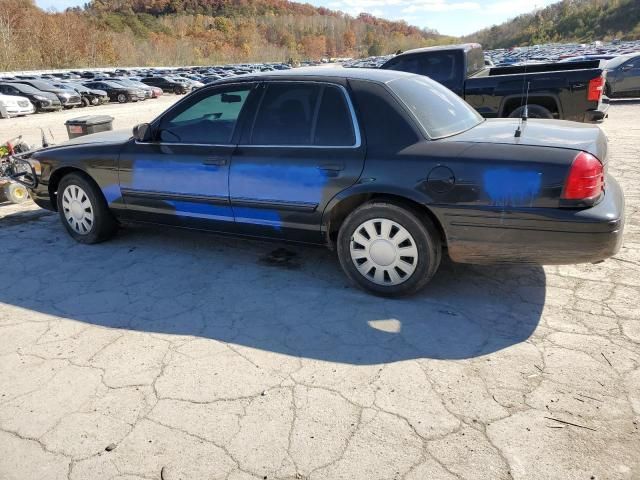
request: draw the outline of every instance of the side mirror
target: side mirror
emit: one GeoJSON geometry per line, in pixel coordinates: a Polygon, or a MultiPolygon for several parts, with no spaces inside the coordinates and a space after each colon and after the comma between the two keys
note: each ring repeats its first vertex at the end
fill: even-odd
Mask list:
{"type": "Polygon", "coordinates": [[[137,124],[133,129],[133,135],[136,140],[140,142],[144,142],[149,140],[150,129],[150,125],[147,123],[137,124]]]}

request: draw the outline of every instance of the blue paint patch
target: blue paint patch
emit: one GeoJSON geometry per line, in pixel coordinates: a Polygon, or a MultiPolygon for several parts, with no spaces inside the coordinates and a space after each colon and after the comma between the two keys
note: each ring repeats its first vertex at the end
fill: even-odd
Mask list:
{"type": "Polygon", "coordinates": [[[276,231],[281,231],[282,225],[282,221],[280,215],[277,211],[256,208],[244,207],[233,207],[233,212],[237,223],[246,223],[273,227],[276,231]]]}
{"type": "Polygon", "coordinates": [[[163,158],[156,160],[141,159],[133,161],[132,170],[132,183],[128,187],[136,190],[140,190],[211,196],[227,196],[228,180],[228,168],[216,169],[195,161],[182,162],[163,158]]]}
{"type": "Polygon", "coordinates": [[[213,205],[199,202],[175,201],[165,201],[167,204],[172,206],[175,210],[176,215],[183,217],[205,218],[215,220],[222,220],[233,221],[229,207],[213,205]]]}
{"type": "Polygon", "coordinates": [[[537,197],[540,192],[542,174],[534,171],[524,171],[504,168],[485,171],[483,176],[484,188],[490,200],[492,205],[501,206],[530,206],[537,197]]]}
{"type": "Polygon", "coordinates": [[[260,165],[250,164],[238,164],[232,166],[230,177],[230,192],[232,198],[248,198],[253,199],[319,204],[322,198],[324,189],[327,183],[327,172],[319,169],[315,166],[260,165]]]}
{"type": "Polygon", "coordinates": [[[106,200],[109,205],[113,203],[117,200],[121,198],[121,194],[120,185],[111,184],[102,188],[102,192],[106,200]]]}

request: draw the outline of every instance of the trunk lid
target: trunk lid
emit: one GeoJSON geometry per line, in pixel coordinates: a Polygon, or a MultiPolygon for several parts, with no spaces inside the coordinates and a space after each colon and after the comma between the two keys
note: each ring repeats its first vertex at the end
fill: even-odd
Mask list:
{"type": "Polygon", "coordinates": [[[523,121],[519,119],[503,118],[499,119],[489,119],[465,132],[438,141],[519,145],[547,147],[587,152],[595,156],[606,166],[607,160],[607,138],[598,126],[575,122],[541,119],[530,119],[523,121]],[[515,133],[519,125],[522,133],[516,138],[515,133]]]}

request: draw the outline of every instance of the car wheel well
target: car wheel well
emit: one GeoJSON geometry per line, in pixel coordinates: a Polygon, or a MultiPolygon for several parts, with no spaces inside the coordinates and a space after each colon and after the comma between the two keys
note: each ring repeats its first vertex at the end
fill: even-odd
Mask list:
{"type": "Polygon", "coordinates": [[[69,174],[74,173],[78,174],[82,176],[90,182],[95,185],[98,191],[101,191],[99,187],[95,181],[88,174],[82,170],[78,168],[72,167],[63,167],[56,170],[51,176],[49,180],[48,189],[51,203],[57,212],[57,194],[58,186],[63,177],[69,174]]]}
{"type": "Polygon", "coordinates": [[[327,243],[333,251],[337,240],[338,233],[342,224],[349,214],[357,208],[366,203],[375,201],[384,202],[388,202],[402,206],[419,214],[426,215],[435,226],[438,231],[443,247],[446,246],[446,236],[443,228],[440,222],[434,213],[426,206],[402,196],[390,194],[376,193],[368,193],[364,194],[358,194],[345,198],[332,208],[327,224],[327,243]]]}
{"type": "MultiPolygon", "coordinates": [[[[536,105],[544,108],[550,112],[555,118],[559,118],[559,108],[556,100],[552,97],[530,97],[527,102],[528,105],[536,105]]],[[[524,105],[524,100],[521,98],[512,98],[507,101],[504,106],[502,112],[502,117],[507,117],[518,108],[524,105]]]]}

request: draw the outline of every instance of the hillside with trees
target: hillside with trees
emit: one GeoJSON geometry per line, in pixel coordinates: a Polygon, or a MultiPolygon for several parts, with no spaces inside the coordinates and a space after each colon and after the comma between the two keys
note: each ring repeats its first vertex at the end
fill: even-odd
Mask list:
{"type": "Polygon", "coordinates": [[[258,61],[317,60],[323,57],[354,57],[385,54],[398,50],[453,41],[433,31],[410,26],[406,22],[388,21],[366,14],[355,17],[339,12],[284,0],[93,0],[82,8],[69,9],[64,12],[46,12],[38,8],[32,0],[0,0],[0,71],[48,68],[119,66],[158,66],[211,64],[258,61]]]}
{"type": "Polygon", "coordinates": [[[640,39],[640,0],[564,0],[532,13],[521,15],[505,23],[482,30],[464,38],[465,41],[474,41],[482,43],[485,48],[489,49],[557,42],[590,42],[595,40],[630,39],[640,39]]]}

